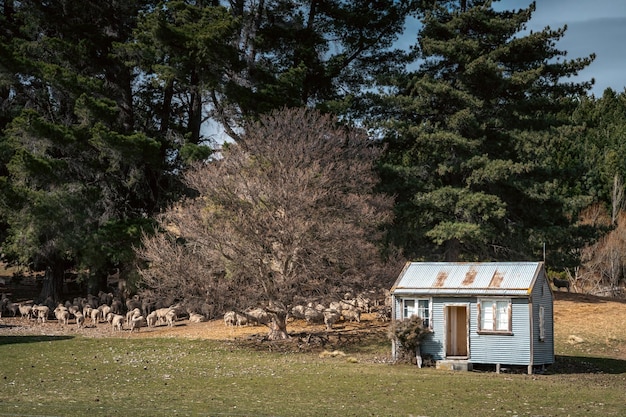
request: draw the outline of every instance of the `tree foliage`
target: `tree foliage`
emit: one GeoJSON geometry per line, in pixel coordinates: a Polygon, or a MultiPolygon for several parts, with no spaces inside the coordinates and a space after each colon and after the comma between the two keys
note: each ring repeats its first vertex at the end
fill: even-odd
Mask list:
{"type": "Polygon", "coordinates": [[[151,237],[146,236],[140,255],[149,265],[141,271],[145,284],[150,290],[180,299],[190,296],[200,297],[224,307],[243,309],[260,304],[274,314],[276,326],[272,337],[285,337],[285,313],[296,297],[341,298],[345,292],[389,286],[395,272],[386,271],[376,244],[381,238],[381,226],[390,219],[390,198],[372,193],[377,181],[373,168],[380,150],[361,132],[337,125],[333,118],[302,109],[276,111],[248,128],[240,144],[229,146],[218,160],[199,165],[185,174],[185,181],[198,194],[170,208],[158,221],[163,232],[151,237]]]}
{"type": "Polygon", "coordinates": [[[562,81],[587,66],[594,57],[561,61],[565,53],[554,47],[566,29],[546,29],[528,34],[521,33],[534,10],[535,5],[516,11],[495,11],[489,0],[436,2],[425,9],[416,49],[422,62],[418,69],[397,80],[396,91],[387,102],[388,108],[380,125],[386,130],[387,153],[381,167],[385,184],[389,192],[397,196],[395,238],[411,257],[453,260],[519,259],[538,258],[544,242],[557,253],[571,232],[569,228],[583,202],[573,198],[572,185],[567,178],[578,178],[581,174],[579,160],[568,154],[576,130],[572,128],[568,115],[576,106],[576,100],[591,83],[571,83],[562,81]]]}

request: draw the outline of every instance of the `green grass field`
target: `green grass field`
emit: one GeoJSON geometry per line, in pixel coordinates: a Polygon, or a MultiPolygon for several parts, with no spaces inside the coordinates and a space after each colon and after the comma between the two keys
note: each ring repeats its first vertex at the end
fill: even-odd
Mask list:
{"type": "Polygon", "coordinates": [[[557,363],[545,375],[484,372],[451,372],[402,364],[376,363],[377,354],[388,354],[383,343],[359,347],[345,357],[323,358],[313,353],[282,353],[254,350],[229,342],[164,338],[129,339],[52,336],[4,336],[0,335],[0,416],[343,416],[623,416],[626,412],[626,366],[623,360],[582,356],[559,352],[557,363]]]}

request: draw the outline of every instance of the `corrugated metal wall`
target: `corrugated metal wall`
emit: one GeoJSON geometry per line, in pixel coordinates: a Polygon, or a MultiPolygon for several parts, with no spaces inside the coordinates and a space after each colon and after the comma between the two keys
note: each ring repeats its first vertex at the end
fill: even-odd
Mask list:
{"type": "Polygon", "coordinates": [[[554,330],[553,307],[553,295],[550,289],[549,284],[544,274],[541,274],[538,278],[532,292],[533,314],[534,329],[533,334],[533,365],[553,364],[554,360],[554,330]],[[543,341],[540,341],[540,324],[539,313],[540,307],[544,307],[544,320],[545,336],[543,341]]]}
{"type": "Polygon", "coordinates": [[[529,305],[527,299],[511,299],[512,309],[512,335],[477,334],[477,312],[476,303],[472,304],[470,325],[471,341],[471,356],[470,361],[474,363],[520,365],[526,365],[530,364],[530,324],[529,305]]]}

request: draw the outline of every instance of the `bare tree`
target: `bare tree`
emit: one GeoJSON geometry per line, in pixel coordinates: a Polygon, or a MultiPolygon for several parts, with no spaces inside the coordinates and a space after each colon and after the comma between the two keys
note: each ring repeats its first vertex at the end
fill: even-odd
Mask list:
{"type": "Polygon", "coordinates": [[[287,309],[296,296],[329,298],[346,292],[390,286],[396,269],[386,269],[376,244],[382,238],[381,225],[390,220],[392,203],[390,198],[373,192],[378,180],[373,168],[381,150],[360,131],[339,126],[332,117],[304,109],[292,109],[275,112],[248,128],[240,143],[226,147],[220,159],[197,166],[185,175],[186,182],[197,194],[165,212],[160,220],[163,233],[144,239],[145,248],[139,252],[150,266],[142,271],[144,284],[158,292],[174,294],[179,297],[202,296],[224,308],[243,308],[254,305],[261,305],[272,315],[269,339],[287,338],[287,309]]]}

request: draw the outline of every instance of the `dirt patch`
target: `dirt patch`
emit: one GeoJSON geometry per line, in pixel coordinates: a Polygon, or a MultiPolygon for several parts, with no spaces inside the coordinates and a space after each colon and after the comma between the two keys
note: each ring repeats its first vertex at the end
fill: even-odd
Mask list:
{"type": "Polygon", "coordinates": [[[173,327],[162,325],[150,328],[145,327],[133,332],[129,330],[115,331],[106,321],[95,325],[90,322],[83,328],[78,328],[73,318],[68,325],[61,325],[55,320],[50,320],[45,323],[39,323],[31,319],[16,317],[3,317],[0,321],[0,336],[19,335],[37,335],[56,336],[79,335],[87,337],[164,338],[181,338],[232,341],[251,347],[265,350],[314,351],[322,349],[347,347],[368,340],[385,340],[388,323],[376,320],[375,314],[363,314],[360,322],[344,322],[336,324],[329,332],[323,324],[309,324],[303,320],[291,320],[288,324],[289,340],[277,342],[268,342],[267,337],[269,330],[266,326],[226,326],[223,320],[214,320],[201,323],[192,323],[187,320],[178,320],[173,327]]]}

